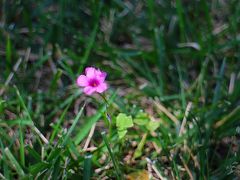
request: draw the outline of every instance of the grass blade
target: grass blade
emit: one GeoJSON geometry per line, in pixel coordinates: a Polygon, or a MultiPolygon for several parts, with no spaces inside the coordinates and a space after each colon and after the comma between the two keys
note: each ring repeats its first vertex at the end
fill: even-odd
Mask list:
{"type": "Polygon", "coordinates": [[[10,71],[10,67],[9,69],[11,63],[12,57],[12,47],[11,40],[8,34],[7,38],[6,49],[6,54],[7,68],[8,72],[7,70],[8,73],[10,71]]]}
{"type": "Polygon", "coordinates": [[[21,95],[20,94],[19,89],[18,91],[17,87],[15,87],[16,93],[20,102],[21,105],[25,111],[29,120],[31,120],[33,123],[33,125],[31,126],[35,133],[41,138],[44,143],[48,144],[48,141],[43,135],[37,128],[34,124],[34,123],[28,110],[25,104],[21,95]]]}
{"type": "Polygon", "coordinates": [[[182,43],[185,39],[185,33],[184,33],[185,31],[184,18],[183,14],[184,12],[182,5],[181,0],[176,0],[176,6],[178,18],[180,30],[180,36],[182,43]]]}
{"type": "Polygon", "coordinates": [[[90,180],[91,178],[91,165],[92,155],[86,155],[85,157],[84,164],[83,179],[86,180],[90,180]]]}
{"type": "Polygon", "coordinates": [[[57,70],[57,71],[54,76],[52,81],[51,82],[50,90],[49,90],[51,95],[53,95],[56,90],[58,84],[58,80],[60,79],[62,74],[62,70],[58,69],[57,70]]]}
{"type": "Polygon", "coordinates": [[[55,137],[60,130],[60,126],[63,121],[68,110],[72,102],[71,100],[68,105],[64,110],[60,117],[56,126],[54,126],[54,129],[52,134],[51,135],[50,139],[50,143],[52,143],[55,137]]]}
{"type": "Polygon", "coordinates": [[[17,118],[19,119],[7,120],[0,120],[0,125],[5,124],[9,125],[7,126],[12,126],[19,125],[20,121],[23,127],[24,126],[29,125],[29,126],[33,125],[33,122],[27,119],[21,118],[17,118]]]}
{"type": "Polygon", "coordinates": [[[186,107],[186,97],[184,89],[184,85],[183,82],[184,82],[182,77],[181,68],[178,62],[178,58],[176,62],[177,66],[177,69],[179,77],[180,88],[181,92],[181,97],[182,105],[182,109],[185,109],[186,107]]]}
{"type": "Polygon", "coordinates": [[[160,30],[157,28],[154,29],[154,34],[156,47],[157,57],[158,57],[158,61],[159,75],[160,92],[161,94],[160,93],[161,97],[163,95],[164,83],[165,66],[166,62],[164,61],[166,61],[165,52],[165,46],[163,36],[164,36],[163,33],[163,28],[160,29],[160,30]]]}
{"type": "Polygon", "coordinates": [[[25,165],[25,159],[24,144],[24,135],[22,134],[24,134],[22,125],[20,122],[19,127],[20,127],[19,131],[20,145],[20,161],[22,166],[24,167],[25,165]]]}
{"type": "Polygon", "coordinates": [[[225,69],[226,63],[226,59],[224,59],[221,66],[217,82],[216,86],[214,91],[213,104],[216,104],[220,97],[220,92],[223,79],[225,69]]]}
{"type": "Polygon", "coordinates": [[[29,155],[30,155],[36,160],[40,162],[41,160],[41,156],[33,149],[29,146],[26,146],[26,150],[28,151],[29,155]]]}
{"type": "Polygon", "coordinates": [[[85,106],[85,103],[79,112],[74,120],[74,121],[67,133],[65,137],[64,136],[63,145],[67,145],[66,144],[70,136],[74,129],[77,124],[77,122],[78,122],[80,117],[82,114],[83,110],[85,106]]]}
{"type": "MultiPolygon", "coordinates": [[[[8,164],[3,162],[6,162],[6,157],[5,153],[3,153],[1,158],[0,159],[0,163],[2,164],[3,168],[2,169],[3,171],[2,172],[4,173],[4,177],[7,177],[5,178],[10,179],[10,173],[9,169],[7,165],[8,164]]],[[[4,152],[4,147],[2,142],[0,138],[0,140],[1,152],[4,152]]]]}
{"type": "Polygon", "coordinates": [[[20,176],[24,176],[25,174],[23,170],[16,159],[14,157],[11,152],[10,152],[8,148],[4,148],[6,149],[4,151],[7,157],[11,162],[13,166],[13,167],[20,176]]]}

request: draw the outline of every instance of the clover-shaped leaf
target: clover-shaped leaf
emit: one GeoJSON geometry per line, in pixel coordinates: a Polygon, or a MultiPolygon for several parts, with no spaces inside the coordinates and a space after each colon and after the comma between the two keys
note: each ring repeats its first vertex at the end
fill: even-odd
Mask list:
{"type": "Polygon", "coordinates": [[[136,116],[133,121],[134,121],[134,123],[138,124],[136,125],[144,126],[149,122],[149,118],[147,113],[141,112],[139,112],[136,116]]]}
{"type": "Polygon", "coordinates": [[[160,123],[161,122],[155,121],[149,121],[149,122],[146,127],[147,127],[148,130],[152,132],[154,131],[159,127],[160,123]]]}
{"type": "Polygon", "coordinates": [[[123,113],[119,113],[116,119],[116,125],[118,130],[118,134],[120,139],[124,137],[125,136],[127,132],[127,128],[129,128],[133,126],[132,116],[131,118],[131,116],[127,116],[127,115],[123,113]]]}

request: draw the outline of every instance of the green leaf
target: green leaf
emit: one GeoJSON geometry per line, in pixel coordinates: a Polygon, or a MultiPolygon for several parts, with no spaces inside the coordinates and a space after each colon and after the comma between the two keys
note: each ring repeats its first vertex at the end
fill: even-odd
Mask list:
{"type": "Polygon", "coordinates": [[[159,127],[160,123],[161,122],[155,121],[149,121],[149,122],[146,127],[147,127],[148,130],[152,132],[154,131],[159,127]]]}
{"type": "Polygon", "coordinates": [[[138,118],[133,120],[135,124],[142,126],[146,125],[149,121],[148,119],[142,118],[138,118]]]}
{"type": "Polygon", "coordinates": [[[129,128],[133,126],[133,121],[131,116],[127,116],[127,115],[123,113],[119,113],[116,119],[116,125],[118,130],[118,134],[120,139],[124,137],[125,136],[127,132],[127,128],[129,128]]]}
{"type": "Polygon", "coordinates": [[[121,139],[126,135],[127,131],[128,130],[120,130],[118,131],[119,139],[121,139]]]}
{"type": "Polygon", "coordinates": [[[119,113],[116,120],[116,125],[119,130],[123,130],[133,126],[132,116],[131,118],[131,116],[127,116],[127,115],[123,113],[119,113]]]}
{"type": "Polygon", "coordinates": [[[145,125],[149,122],[149,118],[147,114],[148,113],[140,112],[139,112],[133,121],[134,121],[134,123],[141,126],[145,125]]]}

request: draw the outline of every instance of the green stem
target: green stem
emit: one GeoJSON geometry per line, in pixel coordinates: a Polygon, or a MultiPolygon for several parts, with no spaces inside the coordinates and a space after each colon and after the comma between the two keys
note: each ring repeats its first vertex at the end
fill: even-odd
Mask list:
{"type": "Polygon", "coordinates": [[[112,129],[111,119],[108,114],[107,109],[109,107],[109,103],[108,100],[107,100],[105,95],[104,94],[100,94],[99,92],[99,94],[103,99],[106,104],[106,109],[105,114],[106,118],[108,121],[108,123],[106,123],[108,126],[109,130],[109,134],[111,134],[111,130],[112,132],[111,128],[112,129]]]}
{"type": "Polygon", "coordinates": [[[106,136],[106,132],[102,132],[101,134],[103,138],[105,144],[108,150],[113,163],[114,168],[116,171],[116,175],[118,180],[122,179],[121,178],[121,172],[119,167],[115,159],[112,151],[110,147],[106,136]]]}
{"type": "Polygon", "coordinates": [[[104,94],[100,94],[99,92],[99,94],[103,99],[105,101],[107,108],[109,105],[108,100],[106,98],[104,94]]]}

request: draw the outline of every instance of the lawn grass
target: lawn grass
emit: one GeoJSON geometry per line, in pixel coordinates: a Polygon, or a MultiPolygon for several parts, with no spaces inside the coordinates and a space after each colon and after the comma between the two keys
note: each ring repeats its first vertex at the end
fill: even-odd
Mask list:
{"type": "Polygon", "coordinates": [[[60,0],[56,1],[46,0],[25,1],[3,0],[0,4],[0,73],[0,179],[138,179],[200,179],[238,179],[240,175],[239,151],[240,123],[240,55],[239,51],[240,13],[240,0],[201,0],[197,1],[183,0],[170,1],[158,0],[137,1],[105,0],[96,1],[60,0]],[[106,100],[97,94],[86,96],[76,84],[76,80],[87,66],[94,66],[108,73],[107,80],[109,88],[104,94],[106,100]]]}

